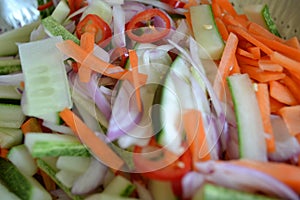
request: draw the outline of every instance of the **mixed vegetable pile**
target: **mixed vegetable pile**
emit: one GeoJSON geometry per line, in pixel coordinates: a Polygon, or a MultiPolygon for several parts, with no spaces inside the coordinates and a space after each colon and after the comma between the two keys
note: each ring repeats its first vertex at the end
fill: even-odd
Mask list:
{"type": "Polygon", "coordinates": [[[229,0],[160,0],[116,0],[112,1],[96,0],[62,0],[42,2],[38,7],[42,15],[38,21],[0,35],[0,194],[5,199],[146,199],[299,199],[300,191],[300,44],[297,36],[283,39],[273,20],[267,4],[245,5],[242,13],[237,12],[229,0]]]}

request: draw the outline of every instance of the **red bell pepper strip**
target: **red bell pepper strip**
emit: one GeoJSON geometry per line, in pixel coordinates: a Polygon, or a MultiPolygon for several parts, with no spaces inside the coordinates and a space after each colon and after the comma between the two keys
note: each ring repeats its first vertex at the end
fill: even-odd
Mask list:
{"type": "Polygon", "coordinates": [[[76,28],[76,34],[79,39],[83,33],[88,32],[93,33],[95,36],[95,43],[101,46],[101,47],[105,47],[110,41],[109,38],[111,38],[112,34],[112,32],[110,26],[102,19],[98,16],[93,14],[88,14],[86,17],[79,22],[76,28]]]}
{"type": "Polygon", "coordinates": [[[128,37],[135,41],[142,43],[155,42],[165,37],[169,33],[171,24],[169,17],[162,11],[154,8],[155,9],[149,9],[141,12],[134,16],[128,23],[126,27],[128,37]],[[159,17],[164,23],[164,27],[155,27],[152,22],[156,17],[159,17]],[[138,33],[142,31],[142,35],[138,33]]]}

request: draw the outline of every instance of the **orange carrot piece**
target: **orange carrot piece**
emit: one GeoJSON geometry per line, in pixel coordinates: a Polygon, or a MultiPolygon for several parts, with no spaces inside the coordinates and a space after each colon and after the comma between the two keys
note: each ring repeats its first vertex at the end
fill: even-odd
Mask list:
{"type": "Polygon", "coordinates": [[[287,69],[289,72],[299,80],[300,80],[300,62],[298,62],[284,55],[277,52],[275,52],[270,55],[271,62],[272,61],[280,65],[287,69]]]}
{"type": "Polygon", "coordinates": [[[256,46],[252,46],[254,45],[249,42],[245,40],[239,40],[239,42],[238,46],[243,49],[247,49],[251,47],[255,47],[256,46]]]}
{"type": "Polygon", "coordinates": [[[38,170],[38,172],[41,176],[44,184],[45,185],[45,189],[48,191],[54,191],[56,188],[56,183],[51,179],[53,178],[50,178],[48,174],[42,170],[38,170]]]}
{"type": "Polygon", "coordinates": [[[186,133],[188,144],[189,146],[190,144],[190,149],[192,154],[193,162],[194,164],[198,162],[199,161],[205,161],[210,160],[210,155],[206,138],[206,133],[203,125],[203,121],[201,112],[197,110],[188,110],[187,112],[183,114],[183,120],[184,128],[186,133]]]}
{"type": "MultiPolygon", "coordinates": [[[[271,40],[273,39],[268,39],[261,36],[253,35],[254,39],[255,38],[266,45],[271,49],[280,53],[281,53],[286,56],[290,58],[300,62],[300,50],[298,49],[296,49],[285,44],[277,41],[271,40]]],[[[269,53],[268,55],[270,55],[269,53]]]]}
{"type": "Polygon", "coordinates": [[[40,124],[36,118],[30,117],[32,118],[30,118],[21,125],[21,129],[23,134],[25,134],[29,132],[43,132],[42,129],[41,125],[40,124]]]}
{"type": "Polygon", "coordinates": [[[237,15],[235,18],[236,21],[240,23],[238,24],[240,24],[244,27],[247,28],[247,26],[248,26],[250,22],[247,17],[246,15],[242,14],[241,15],[237,15]]]}
{"type": "Polygon", "coordinates": [[[264,131],[269,136],[265,139],[266,141],[267,151],[270,152],[274,152],[276,148],[275,147],[275,142],[272,125],[271,122],[271,113],[269,97],[268,85],[264,83],[260,83],[255,85],[257,86],[256,95],[260,111],[261,116],[263,121],[264,131]]]}
{"type": "Polygon", "coordinates": [[[216,2],[221,8],[234,17],[238,16],[238,14],[229,0],[216,0],[216,2]]]}
{"type": "Polygon", "coordinates": [[[227,85],[226,84],[226,77],[229,75],[230,71],[230,70],[234,64],[234,59],[238,43],[238,39],[236,35],[234,33],[230,33],[223,52],[220,63],[218,69],[219,76],[220,78],[215,79],[214,84],[214,89],[219,98],[222,99],[223,93],[223,86],[227,85]]]}
{"type": "Polygon", "coordinates": [[[232,69],[230,71],[231,76],[233,74],[239,73],[237,74],[241,73],[239,64],[236,58],[236,56],[234,56],[234,63],[232,69]]]}
{"type": "Polygon", "coordinates": [[[261,54],[260,49],[259,47],[252,46],[254,47],[248,47],[247,50],[248,51],[254,56],[254,59],[260,59],[261,58],[261,54]]]}
{"type": "Polygon", "coordinates": [[[279,114],[279,110],[283,107],[286,106],[286,105],[278,101],[270,96],[270,109],[272,114],[279,114]]]}
{"type": "Polygon", "coordinates": [[[227,41],[229,34],[225,24],[223,22],[220,18],[215,18],[215,22],[218,29],[223,40],[226,41],[227,41]]]}
{"type": "Polygon", "coordinates": [[[290,134],[294,136],[295,136],[300,133],[300,128],[299,124],[300,120],[300,105],[295,105],[297,106],[286,106],[280,109],[279,112],[279,113],[282,117],[288,129],[290,134]]]}
{"type": "Polygon", "coordinates": [[[240,64],[244,64],[253,66],[258,67],[258,60],[251,59],[244,56],[243,56],[236,54],[236,57],[239,63],[240,64]]]}
{"type": "Polygon", "coordinates": [[[141,100],[140,89],[138,83],[138,57],[135,50],[129,50],[129,59],[133,74],[133,81],[136,95],[138,108],[141,113],[142,110],[142,104],[141,100]]]}
{"type": "Polygon", "coordinates": [[[300,101],[300,89],[299,84],[296,83],[293,79],[288,76],[285,76],[282,81],[283,81],[283,82],[288,89],[290,90],[293,95],[297,100],[299,103],[300,101]]]}
{"type": "Polygon", "coordinates": [[[8,155],[9,150],[5,148],[0,148],[0,157],[5,158],[7,158],[7,153],[8,155]]]}
{"type": "Polygon", "coordinates": [[[277,40],[275,41],[282,42],[283,44],[284,40],[277,36],[273,34],[265,28],[262,26],[254,22],[250,22],[248,26],[248,29],[249,33],[256,35],[257,35],[273,40],[277,40]]]}
{"type": "Polygon", "coordinates": [[[267,58],[262,58],[258,61],[258,65],[260,69],[267,71],[277,72],[281,72],[283,71],[283,67],[280,65],[271,61],[269,57],[267,58]]]}
{"type": "Polygon", "coordinates": [[[300,50],[300,43],[297,37],[295,36],[293,37],[292,37],[284,42],[285,44],[296,49],[300,50]]]}
{"type": "Polygon", "coordinates": [[[235,160],[229,161],[229,162],[237,165],[251,168],[267,174],[286,184],[299,194],[300,194],[300,168],[296,166],[291,165],[291,164],[275,162],[263,162],[251,160],[241,159],[239,160],[235,160]]]}
{"type": "Polygon", "coordinates": [[[240,64],[241,72],[243,73],[247,73],[251,79],[253,79],[261,83],[265,83],[271,81],[279,80],[283,79],[286,75],[284,73],[278,72],[274,72],[264,71],[258,68],[259,67],[254,67],[250,65],[240,64]]]}
{"type": "Polygon", "coordinates": [[[298,104],[297,100],[296,99],[290,91],[286,86],[277,81],[270,81],[269,85],[270,87],[270,96],[282,103],[289,105],[294,105],[298,104]]]}
{"type": "Polygon", "coordinates": [[[256,59],[258,58],[254,58],[256,57],[251,53],[243,49],[239,48],[237,48],[237,52],[236,53],[242,56],[244,56],[252,59],[256,59]]]}
{"type": "Polygon", "coordinates": [[[222,18],[222,11],[221,7],[217,4],[216,0],[212,0],[211,5],[213,13],[215,19],[218,18],[222,18]]]}
{"type": "Polygon", "coordinates": [[[222,18],[223,23],[227,26],[231,25],[240,27],[245,28],[243,25],[244,24],[242,24],[233,17],[232,15],[228,14],[224,14],[222,18]]]}
{"type": "Polygon", "coordinates": [[[93,131],[77,116],[70,110],[70,109],[66,108],[64,110],[60,112],[60,116],[65,122],[74,132],[81,141],[92,151],[94,155],[98,158],[104,163],[114,169],[119,170],[124,165],[124,161],[103,141],[97,137],[93,131]]]}
{"type": "Polygon", "coordinates": [[[188,1],[184,6],[185,9],[189,9],[191,6],[195,6],[199,4],[198,3],[196,0],[188,0],[188,1]]]}
{"type": "MultiPolygon", "coordinates": [[[[108,76],[112,78],[123,80],[128,80],[132,83],[133,83],[132,72],[127,70],[125,70],[114,65],[106,62],[100,59],[92,54],[89,54],[84,50],[72,41],[70,40],[66,40],[62,42],[57,44],[57,48],[66,55],[67,55],[72,58],[78,62],[87,66],[89,66],[90,69],[102,74],[108,76]]],[[[145,84],[147,79],[147,75],[143,74],[139,74],[139,84],[143,85],[145,84]]]]}
{"type": "MultiPolygon", "coordinates": [[[[94,33],[86,32],[81,36],[80,41],[80,47],[84,49],[88,54],[93,53],[95,38],[94,33]]],[[[90,66],[84,65],[86,64],[81,65],[79,64],[78,68],[79,66],[78,72],[79,78],[81,82],[85,82],[86,83],[90,81],[90,79],[92,71],[89,67],[90,66]]]]}
{"type": "Polygon", "coordinates": [[[234,26],[230,25],[227,27],[229,32],[233,32],[242,37],[251,43],[258,47],[264,52],[268,55],[272,54],[273,52],[273,50],[271,49],[266,45],[260,41],[258,40],[249,33],[244,29],[238,26],[234,26]]]}

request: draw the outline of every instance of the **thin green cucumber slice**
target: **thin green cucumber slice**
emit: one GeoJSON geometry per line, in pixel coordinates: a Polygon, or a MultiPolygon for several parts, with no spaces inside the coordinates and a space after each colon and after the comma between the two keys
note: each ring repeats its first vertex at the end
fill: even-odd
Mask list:
{"type": "Polygon", "coordinates": [[[20,102],[22,95],[17,90],[17,86],[13,85],[0,85],[0,103],[15,104],[19,104],[20,106],[20,102]]]}
{"type": "Polygon", "coordinates": [[[10,128],[0,127],[0,147],[3,148],[10,148],[16,145],[18,145],[22,143],[23,138],[23,134],[21,130],[16,128],[10,128]]]}
{"type": "Polygon", "coordinates": [[[264,27],[270,31],[270,32],[279,37],[281,37],[281,36],[273,19],[269,10],[269,8],[267,4],[254,4],[252,5],[245,5],[243,8],[244,12],[249,19],[249,20],[254,22],[264,27]]]}
{"type": "Polygon", "coordinates": [[[12,192],[0,181],[0,190],[1,198],[5,200],[22,200],[19,197],[12,192]]]}
{"type": "Polygon", "coordinates": [[[206,55],[204,54],[208,54],[208,56],[214,60],[217,60],[221,58],[223,51],[225,45],[223,40],[215,23],[214,18],[212,11],[211,5],[198,5],[196,6],[192,6],[190,9],[191,20],[193,32],[195,39],[195,40],[207,51],[201,54],[200,57],[206,55]]]}
{"type": "Polygon", "coordinates": [[[0,127],[15,128],[20,128],[25,119],[25,115],[23,114],[22,109],[20,105],[10,104],[0,103],[0,127]]]}
{"type": "Polygon", "coordinates": [[[265,139],[264,134],[263,124],[253,84],[247,74],[238,74],[229,76],[227,80],[234,105],[234,108],[237,121],[238,130],[239,148],[240,158],[243,158],[261,161],[267,161],[267,155],[265,139]]]}
{"type": "Polygon", "coordinates": [[[17,72],[21,72],[22,71],[21,67],[21,63],[19,59],[7,59],[9,60],[3,59],[5,60],[0,60],[0,75],[5,75],[17,72]]]}
{"type": "Polygon", "coordinates": [[[30,176],[25,175],[20,172],[11,162],[3,158],[0,158],[0,178],[5,184],[9,189],[9,190],[13,192],[20,198],[24,200],[37,200],[35,199],[51,200],[52,198],[50,194],[43,187],[37,180],[30,176]]]}
{"type": "Polygon", "coordinates": [[[135,185],[124,177],[120,175],[116,175],[113,180],[108,184],[106,188],[105,187],[102,193],[104,194],[108,194],[114,196],[129,197],[127,196],[131,195],[135,188],[135,185]]]}

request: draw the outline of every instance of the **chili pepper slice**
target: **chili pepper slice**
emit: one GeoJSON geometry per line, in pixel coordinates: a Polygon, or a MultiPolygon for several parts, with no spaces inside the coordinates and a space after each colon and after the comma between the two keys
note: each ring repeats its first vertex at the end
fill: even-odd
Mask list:
{"type": "MultiPolygon", "coordinates": [[[[156,167],[161,165],[162,164],[164,159],[166,159],[167,155],[159,155],[156,157],[147,157],[147,155],[143,156],[142,153],[144,152],[145,148],[150,148],[148,147],[150,146],[142,148],[144,147],[135,146],[134,150],[133,159],[137,172],[141,173],[142,175],[143,176],[152,179],[160,180],[165,181],[175,181],[179,180],[188,172],[192,169],[192,162],[191,153],[188,148],[181,156],[180,156],[170,164],[166,166],[159,169],[155,170],[156,167]]],[[[149,152],[152,153],[156,150],[149,152]]]]}
{"type": "Polygon", "coordinates": [[[110,26],[102,19],[97,15],[93,14],[88,14],[86,17],[79,22],[76,28],[76,34],[79,39],[84,32],[89,32],[94,33],[95,37],[95,43],[101,46],[101,47],[105,47],[110,41],[109,38],[111,38],[112,34],[112,32],[110,26]]]}
{"type": "Polygon", "coordinates": [[[155,9],[149,9],[141,12],[134,16],[128,23],[126,27],[128,37],[133,40],[142,43],[155,42],[165,37],[169,33],[171,24],[169,17],[162,11],[158,9],[154,8],[155,9]],[[155,26],[155,23],[153,23],[156,19],[158,20],[162,20],[164,27],[159,26],[155,26]]]}
{"type": "Polygon", "coordinates": [[[185,3],[179,0],[162,0],[160,1],[168,4],[173,8],[183,8],[185,5],[185,3]]]}

